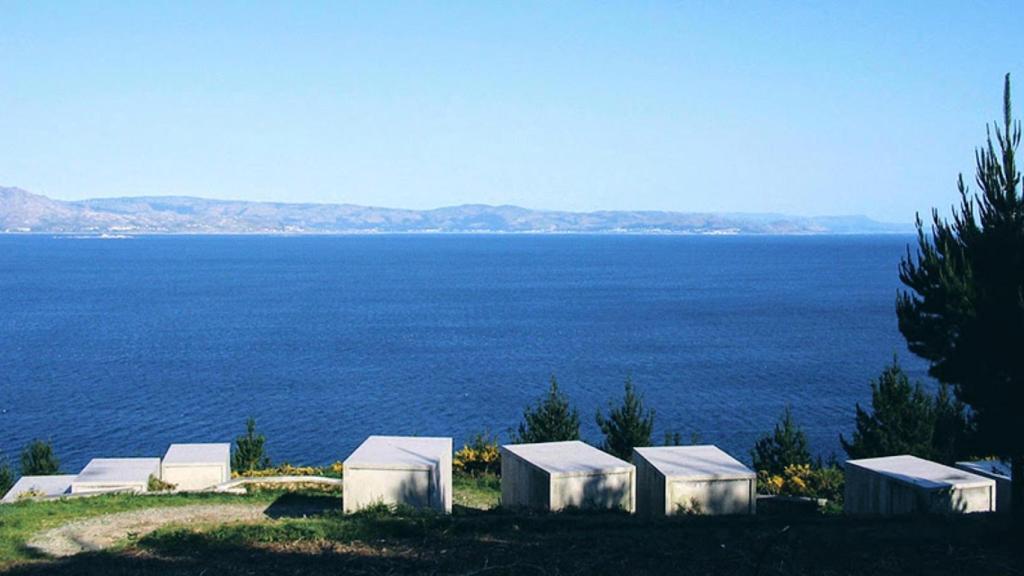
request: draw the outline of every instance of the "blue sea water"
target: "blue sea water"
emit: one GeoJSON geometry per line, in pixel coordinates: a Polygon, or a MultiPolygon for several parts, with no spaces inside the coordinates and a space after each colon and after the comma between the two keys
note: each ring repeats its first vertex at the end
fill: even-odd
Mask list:
{"type": "Polygon", "coordinates": [[[630,375],[656,412],[656,436],[671,430],[718,445],[747,461],[751,446],[789,404],[817,453],[842,455],[837,436],[851,431],[855,404],[870,401],[869,382],[897,352],[913,376],[924,378],[926,365],[905,351],[894,314],[898,262],[912,238],[901,236],[821,237],[518,236],[400,235],[336,237],[143,237],[115,240],[0,235],[0,449],[11,460],[29,439],[50,438],[67,471],[75,471],[92,457],[161,455],[170,442],[228,441],[243,431],[246,416],[255,416],[274,460],[320,464],[342,459],[369,434],[452,435],[458,443],[484,428],[506,435],[554,375],[580,410],[585,439],[598,441],[594,412],[622,394],[623,379],[630,375]]]}

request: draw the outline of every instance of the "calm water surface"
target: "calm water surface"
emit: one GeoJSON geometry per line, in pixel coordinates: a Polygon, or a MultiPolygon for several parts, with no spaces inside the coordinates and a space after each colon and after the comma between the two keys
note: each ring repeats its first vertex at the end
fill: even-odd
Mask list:
{"type": "Polygon", "coordinates": [[[580,410],[586,439],[598,440],[593,412],[621,393],[623,379],[630,374],[656,412],[656,437],[669,430],[717,444],[745,460],[756,436],[769,429],[786,404],[791,405],[818,453],[839,452],[838,435],[851,429],[855,403],[870,400],[868,383],[897,352],[913,375],[924,377],[924,365],[906,351],[894,315],[898,262],[910,237],[374,236],[344,237],[147,237],[119,240],[0,236],[0,448],[10,460],[31,437],[51,438],[66,470],[75,471],[92,457],[161,455],[170,442],[229,440],[241,432],[248,414],[256,417],[275,460],[320,464],[344,458],[367,434],[452,435],[459,443],[478,430],[508,431],[555,374],[580,410]]]}

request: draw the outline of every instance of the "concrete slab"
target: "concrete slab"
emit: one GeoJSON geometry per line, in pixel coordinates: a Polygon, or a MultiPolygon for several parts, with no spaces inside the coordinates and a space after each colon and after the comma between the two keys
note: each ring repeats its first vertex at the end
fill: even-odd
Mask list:
{"type": "Polygon", "coordinates": [[[556,511],[571,507],[590,509],[622,509],[632,512],[635,507],[635,466],[580,441],[505,445],[501,447],[502,485],[502,505],[506,507],[520,507],[556,511]]]}
{"type": "Polygon", "coordinates": [[[54,497],[71,494],[71,484],[78,475],[49,475],[47,476],[22,476],[3,497],[0,502],[9,503],[16,502],[21,495],[31,493],[45,497],[54,497]]]}
{"type": "Polygon", "coordinates": [[[231,480],[230,443],[197,443],[195,444],[172,444],[163,458],[161,470],[161,479],[165,482],[175,485],[177,490],[185,491],[204,490],[231,480]]]}
{"type": "Polygon", "coordinates": [[[997,460],[982,460],[976,461],[956,462],[956,468],[994,480],[996,487],[996,512],[1007,513],[1011,511],[1012,491],[1012,473],[1010,464],[997,460]]]}
{"type": "Polygon", "coordinates": [[[452,506],[452,453],[453,443],[451,438],[390,436],[369,436],[344,462],[343,484],[344,488],[343,508],[347,514],[378,503],[390,505],[404,505],[450,513],[452,506]]]}
{"type": "Polygon", "coordinates": [[[756,473],[714,445],[695,446],[649,447],[634,449],[633,461],[637,468],[637,512],[648,516],[660,516],[684,513],[716,514],[754,514],[756,509],[756,473]]]}
{"type": "Polygon", "coordinates": [[[993,480],[955,468],[909,455],[846,461],[845,468],[844,512],[854,514],[881,514],[885,515],[928,512],[937,513],[956,513],[987,512],[995,510],[995,484],[993,480]]]}
{"type": "Polygon", "coordinates": [[[98,458],[90,461],[78,476],[71,484],[71,494],[77,494],[125,490],[140,492],[148,492],[148,482],[151,475],[159,478],[161,471],[161,460],[157,458],[98,458]]]}

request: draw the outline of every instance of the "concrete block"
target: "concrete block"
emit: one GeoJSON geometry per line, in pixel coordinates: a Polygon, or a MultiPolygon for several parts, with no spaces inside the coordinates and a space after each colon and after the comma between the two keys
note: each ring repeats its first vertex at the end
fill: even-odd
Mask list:
{"type": "Polygon", "coordinates": [[[231,480],[230,450],[231,445],[227,443],[216,443],[214,444],[172,444],[163,458],[161,469],[161,479],[165,482],[175,485],[177,490],[187,491],[207,489],[231,480]]]}
{"type": "Polygon", "coordinates": [[[20,495],[31,492],[47,497],[54,497],[71,494],[71,484],[78,475],[49,475],[47,476],[22,476],[3,497],[0,502],[7,503],[15,502],[20,495]]]}
{"type": "Polygon", "coordinates": [[[98,458],[90,461],[87,465],[71,484],[71,494],[78,494],[128,490],[141,493],[148,491],[148,483],[150,475],[159,478],[161,463],[160,458],[118,458],[108,459],[98,458]]]}
{"type": "Polygon", "coordinates": [[[637,513],[650,516],[663,516],[683,513],[718,514],[754,514],[756,509],[756,473],[715,446],[699,446],[648,447],[634,449],[633,461],[636,466],[637,480],[637,513]]]}
{"type": "Polygon", "coordinates": [[[432,509],[442,513],[452,513],[452,438],[381,436],[369,436],[344,462],[343,487],[344,492],[343,505],[344,513],[350,513],[377,503],[392,505],[405,505],[417,508],[432,509]]]}
{"type": "Polygon", "coordinates": [[[997,460],[984,460],[980,461],[956,462],[956,468],[994,480],[996,488],[996,512],[1007,513],[1012,510],[1011,501],[1012,472],[1010,464],[997,460]]]}
{"type": "Polygon", "coordinates": [[[588,509],[621,509],[631,512],[635,509],[635,466],[579,441],[507,445],[501,447],[502,493],[502,506],[557,511],[569,507],[588,509]]]}
{"type": "Polygon", "coordinates": [[[995,511],[995,481],[962,470],[908,455],[846,461],[845,469],[844,512],[850,514],[874,514],[889,515],[915,513],[966,513],[995,511]]]}

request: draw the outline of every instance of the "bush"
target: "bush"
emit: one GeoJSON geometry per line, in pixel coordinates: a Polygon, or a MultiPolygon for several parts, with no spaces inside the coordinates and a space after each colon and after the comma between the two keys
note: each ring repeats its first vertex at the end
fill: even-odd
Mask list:
{"type": "Polygon", "coordinates": [[[235,472],[243,475],[258,469],[265,469],[270,467],[270,460],[265,454],[265,445],[266,439],[264,435],[255,433],[256,424],[255,419],[250,417],[246,424],[246,435],[236,438],[236,448],[232,458],[232,467],[235,472]]]}
{"type": "Polygon", "coordinates": [[[36,439],[29,443],[24,449],[21,454],[21,472],[23,476],[38,475],[52,475],[59,474],[59,461],[53,452],[51,444],[45,441],[36,439]]]}
{"type": "Polygon", "coordinates": [[[13,472],[7,460],[0,454],[0,496],[1,496],[10,490],[15,481],[13,472]]]}
{"type": "Polygon", "coordinates": [[[805,433],[798,427],[792,417],[791,410],[787,406],[781,419],[775,426],[773,433],[764,436],[758,440],[752,452],[753,467],[757,472],[765,471],[772,476],[782,476],[787,466],[798,465],[811,465],[811,457],[807,447],[807,441],[805,433]]]}
{"type": "Polygon", "coordinates": [[[499,476],[501,467],[500,462],[500,452],[497,439],[485,433],[476,434],[471,442],[465,445],[455,453],[452,464],[455,471],[472,476],[492,475],[499,476]]]}
{"type": "Polygon", "coordinates": [[[149,492],[160,492],[171,491],[175,489],[177,485],[162,481],[161,479],[151,474],[148,479],[147,488],[149,492]]]}
{"type": "Polygon", "coordinates": [[[909,454],[928,459],[951,463],[965,454],[968,425],[962,404],[954,400],[944,384],[934,398],[927,394],[920,383],[911,384],[895,358],[892,364],[886,367],[877,380],[871,382],[872,404],[870,414],[858,404],[856,408],[856,428],[850,441],[840,435],[841,444],[849,457],[854,459],[909,454]]]}
{"type": "Polygon", "coordinates": [[[556,378],[552,376],[549,390],[546,396],[539,401],[535,407],[525,409],[523,420],[519,425],[517,433],[514,437],[516,443],[533,443],[578,440],[580,423],[578,411],[570,405],[569,401],[559,390],[556,378]]]}
{"type": "Polygon", "coordinates": [[[842,470],[835,466],[831,466],[815,468],[808,464],[787,465],[780,474],[772,474],[765,470],[759,470],[758,475],[758,484],[759,492],[776,495],[818,498],[828,499],[833,502],[841,502],[844,488],[844,476],[842,470]]]}
{"type": "Polygon", "coordinates": [[[337,477],[341,476],[343,466],[341,462],[336,462],[328,467],[304,466],[295,466],[288,463],[284,463],[278,466],[270,466],[242,471],[243,472],[233,471],[232,476],[235,478],[243,477],[248,478],[263,478],[277,476],[314,476],[337,477]]]}
{"type": "Polygon", "coordinates": [[[606,418],[600,411],[596,415],[596,422],[606,439],[602,447],[605,451],[627,461],[631,458],[634,447],[650,446],[654,420],[654,411],[644,409],[642,396],[636,393],[635,387],[630,378],[625,380],[625,393],[621,405],[617,407],[609,406],[609,412],[606,418]]]}

